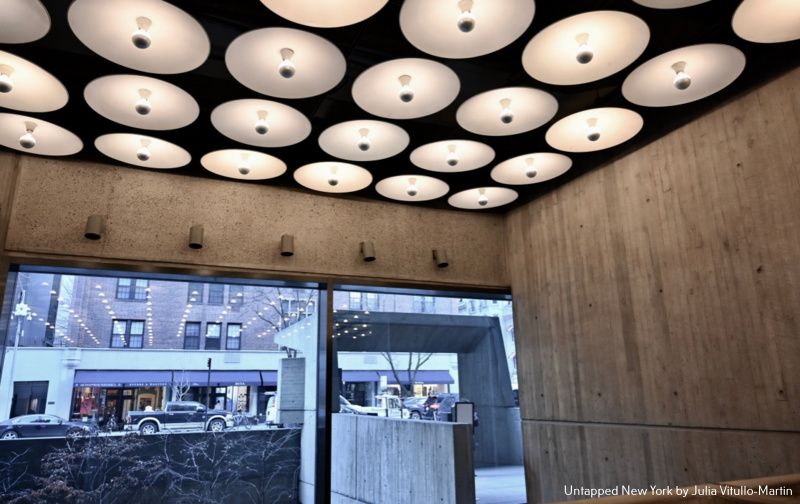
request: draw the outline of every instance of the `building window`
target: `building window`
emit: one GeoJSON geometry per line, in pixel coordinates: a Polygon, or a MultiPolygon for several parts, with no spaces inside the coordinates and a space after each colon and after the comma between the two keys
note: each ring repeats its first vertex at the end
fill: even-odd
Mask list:
{"type": "Polygon", "coordinates": [[[116,298],[126,300],[145,300],[147,296],[148,280],[144,279],[120,278],[117,280],[116,293],[116,298]]]}
{"type": "Polygon", "coordinates": [[[204,295],[204,283],[189,283],[188,285],[187,302],[191,303],[202,304],[204,295]]]}
{"type": "Polygon", "coordinates": [[[366,293],[366,305],[365,310],[378,310],[378,293],[366,293]]]}
{"type": "Polygon", "coordinates": [[[220,350],[221,327],[221,323],[207,323],[206,328],[205,349],[220,350]]]}
{"type": "Polygon", "coordinates": [[[208,295],[208,304],[216,304],[220,305],[224,303],[224,284],[209,284],[208,295]]]}
{"type": "Polygon", "coordinates": [[[435,310],[435,297],[431,296],[413,296],[413,308],[415,313],[433,313],[435,310]]]}
{"type": "Polygon", "coordinates": [[[44,414],[47,400],[47,391],[49,382],[45,381],[23,381],[21,382],[14,382],[11,404],[10,418],[31,414],[44,414]]]}
{"type": "Polygon", "coordinates": [[[112,327],[111,348],[142,348],[145,322],[140,320],[114,320],[112,327]]]}
{"type": "Polygon", "coordinates": [[[243,303],[244,297],[244,287],[240,285],[230,285],[228,289],[229,294],[228,297],[229,303],[231,310],[235,312],[239,311],[243,303]]]}
{"type": "Polygon", "coordinates": [[[184,349],[200,349],[200,336],[201,322],[186,322],[184,332],[185,332],[184,341],[184,349]]]}
{"type": "Polygon", "coordinates": [[[360,292],[349,292],[349,310],[362,310],[362,300],[360,292]]]}
{"type": "Polygon", "coordinates": [[[227,325],[226,340],[226,350],[241,350],[241,324],[235,324],[231,323],[227,325]]]}

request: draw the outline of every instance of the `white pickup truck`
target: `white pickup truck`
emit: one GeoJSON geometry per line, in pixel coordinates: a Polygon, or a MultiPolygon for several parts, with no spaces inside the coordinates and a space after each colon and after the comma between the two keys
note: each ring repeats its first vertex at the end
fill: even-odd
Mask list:
{"type": "Polygon", "coordinates": [[[367,407],[350,404],[349,405],[354,411],[360,414],[396,418],[409,418],[409,410],[402,408],[402,402],[398,396],[385,394],[375,395],[375,406],[371,406],[367,407]]]}

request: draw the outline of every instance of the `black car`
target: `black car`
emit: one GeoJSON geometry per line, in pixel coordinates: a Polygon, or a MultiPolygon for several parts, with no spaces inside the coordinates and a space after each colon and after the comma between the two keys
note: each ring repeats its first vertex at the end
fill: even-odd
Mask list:
{"type": "Polygon", "coordinates": [[[419,419],[423,418],[425,409],[424,405],[427,399],[426,397],[410,397],[403,400],[403,405],[405,409],[409,410],[409,417],[412,419],[419,419]]]}
{"type": "Polygon", "coordinates": [[[0,440],[5,440],[23,438],[56,437],[80,437],[90,435],[93,431],[92,427],[81,422],[74,422],[66,420],[57,416],[44,414],[33,414],[16,417],[0,422],[0,440]]]}

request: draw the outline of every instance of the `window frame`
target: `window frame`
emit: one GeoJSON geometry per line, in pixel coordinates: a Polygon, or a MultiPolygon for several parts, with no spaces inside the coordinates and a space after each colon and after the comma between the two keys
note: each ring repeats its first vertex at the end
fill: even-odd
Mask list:
{"type": "Polygon", "coordinates": [[[222,322],[207,322],[206,325],[204,348],[206,350],[221,350],[222,330],[222,322]],[[218,328],[218,334],[215,336],[209,337],[209,328],[213,326],[218,328]],[[215,342],[215,345],[209,345],[209,342],[215,342]]]}
{"type": "Polygon", "coordinates": [[[109,348],[114,349],[142,349],[144,344],[144,337],[146,324],[146,320],[134,319],[114,319],[112,322],[109,348]],[[114,332],[116,322],[121,322],[125,324],[125,332],[121,334],[123,338],[123,345],[114,345],[115,336],[121,336],[120,334],[114,332]],[[142,327],[142,333],[133,334],[131,331],[134,323],[141,323],[142,327]],[[137,337],[139,342],[138,346],[131,346],[132,340],[133,337],[137,337]]]}
{"type": "Polygon", "coordinates": [[[139,302],[146,301],[148,296],[148,289],[150,288],[149,279],[133,277],[119,277],[116,282],[115,289],[115,299],[121,301],[134,301],[139,302]],[[120,289],[122,288],[126,289],[124,295],[120,295],[120,289]],[[120,285],[124,281],[131,282],[127,285],[120,285]],[[139,281],[144,282],[143,286],[139,285],[139,281]]]}
{"type": "MultiPolygon", "coordinates": [[[[217,283],[208,283],[207,304],[212,305],[225,305],[225,285],[217,283]],[[215,291],[217,287],[220,289],[219,296],[219,301],[216,301],[214,297],[212,300],[212,287],[215,291]]],[[[213,294],[216,295],[216,293],[213,294]]]]}
{"type": "Polygon", "coordinates": [[[226,334],[225,343],[225,350],[241,350],[242,334],[243,329],[241,323],[227,323],[226,326],[225,336],[226,334]],[[238,336],[234,337],[230,337],[230,330],[232,326],[235,327],[239,327],[238,336]],[[237,344],[236,348],[232,348],[230,344],[231,342],[236,340],[237,344]]]}
{"type": "Polygon", "coordinates": [[[202,323],[199,321],[186,321],[184,327],[183,350],[200,350],[200,343],[202,332],[202,323]],[[189,329],[190,325],[197,328],[197,335],[189,335],[189,329]],[[194,342],[194,346],[191,346],[187,343],[190,341],[194,342]]]}

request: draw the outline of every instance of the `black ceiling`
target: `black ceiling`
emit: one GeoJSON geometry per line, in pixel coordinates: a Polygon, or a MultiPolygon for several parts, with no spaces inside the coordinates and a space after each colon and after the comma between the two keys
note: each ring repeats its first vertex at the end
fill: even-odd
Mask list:
{"type": "MultiPolygon", "coordinates": [[[[463,60],[450,60],[433,57],[413,47],[402,35],[399,25],[400,0],[391,0],[380,12],[363,22],[344,28],[316,29],[292,23],[272,13],[257,0],[173,0],[175,4],[197,18],[212,40],[209,60],[192,72],[174,75],[154,75],[187,90],[201,106],[200,117],[193,124],[177,130],[160,132],[139,131],[181,145],[193,155],[191,164],[167,173],[215,178],[226,184],[232,181],[206,171],[198,162],[204,153],[223,148],[245,148],[265,151],[285,161],[290,169],[279,178],[254,183],[302,188],[292,178],[293,171],[306,163],[333,159],[318,147],[317,138],[326,127],[346,120],[372,117],[355,105],[350,92],[353,81],[360,73],[374,64],[401,57],[421,57],[440,61],[456,72],[461,82],[460,94],[450,106],[435,114],[417,119],[394,121],[410,134],[411,143],[401,154],[386,160],[358,163],[371,171],[375,180],[370,187],[341,197],[385,199],[374,190],[374,183],[388,176],[410,173],[426,174],[443,179],[450,185],[450,194],[474,187],[499,185],[490,179],[490,169],[500,161],[529,152],[552,151],[543,138],[548,127],[562,117],[584,109],[603,106],[620,106],[634,110],[644,117],[644,128],[635,138],[617,147],[593,153],[568,154],[574,165],[565,175],[544,183],[513,187],[521,196],[513,204],[488,211],[503,212],[531,200],[620,155],[636,149],[752,87],[796,66],[800,60],[800,41],[777,44],[755,44],[739,38],[732,31],[731,20],[739,1],[717,0],[682,9],[662,10],[643,7],[630,0],[537,1],[534,19],[528,30],[511,45],[485,56],[463,60]],[[344,54],[348,64],[345,77],[335,88],[321,96],[297,100],[276,99],[297,108],[310,119],[314,130],[303,142],[289,147],[264,149],[241,145],[221,135],[210,125],[210,111],[225,101],[242,98],[275,98],[258,95],[233,79],[225,65],[224,52],[232,40],[248,30],[271,26],[286,26],[313,32],[333,42],[344,54]],[[643,19],[651,29],[651,39],[644,53],[630,67],[605,79],[582,85],[560,86],[540,83],[524,72],[520,58],[526,44],[539,31],[554,22],[577,13],[603,9],[626,11],[643,19]],[[644,61],[672,49],[699,43],[721,43],[733,45],[744,52],[748,61],[743,73],[731,86],[713,96],[689,104],[663,108],[648,108],[631,104],[622,97],[621,84],[629,72],[644,61]],[[530,86],[550,92],[559,102],[559,111],[551,121],[534,131],[506,137],[484,137],[462,130],[454,120],[458,105],[479,92],[505,86],[530,86]],[[480,169],[461,173],[433,173],[412,166],[407,156],[416,147],[434,141],[452,138],[472,139],[490,144],[496,152],[494,163],[480,169]]],[[[138,131],[115,123],[95,113],[82,98],[85,85],[104,74],[139,73],[101,58],[83,45],[70,30],[66,19],[70,0],[44,0],[53,24],[47,36],[30,44],[3,44],[0,48],[38,64],[62,81],[70,93],[70,102],[58,111],[35,115],[71,130],[84,140],[84,149],[72,158],[119,164],[96,151],[93,140],[103,133],[138,131]]],[[[447,197],[417,205],[448,208],[447,197]]]]}

